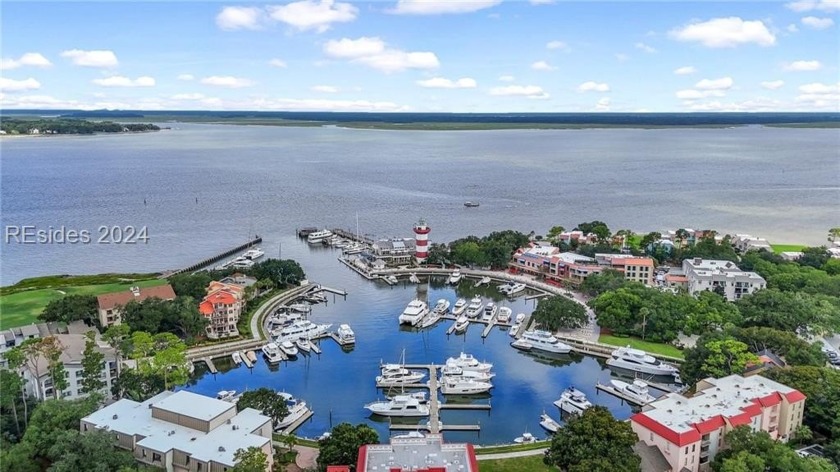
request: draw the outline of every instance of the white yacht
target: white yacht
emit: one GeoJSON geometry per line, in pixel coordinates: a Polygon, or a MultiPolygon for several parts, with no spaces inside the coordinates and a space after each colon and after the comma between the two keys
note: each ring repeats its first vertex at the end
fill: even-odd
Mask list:
{"type": "Polygon", "coordinates": [[[410,431],[408,432],[403,434],[399,434],[392,436],[392,438],[399,439],[423,438],[427,437],[422,433],[418,431],[410,431]]]}
{"type": "Polygon", "coordinates": [[[509,331],[509,335],[512,337],[516,337],[519,331],[522,327],[521,323],[514,323],[509,331]]]}
{"type": "Polygon", "coordinates": [[[450,276],[448,280],[449,283],[453,285],[457,285],[460,281],[462,277],[462,275],[459,269],[455,269],[450,276]]]}
{"type": "Polygon", "coordinates": [[[222,390],[217,393],[217,399],[227,401],[231,401],[236,395],[237,391],[235,390],[222,390]]]}
{"type": "Polygon", "coordinates": [[[297,303],[287,306],[289,312],[303,314],[309,314],[311,311],[311,305],[304,303],[297,303]]]}
{"type": "Polygon", "coordinates": [[[469,378],[480,381],[488,381],[495,377],[495,373],[465,370],[452,363],[444,365],[441,371],[443,376],[450,377],[460,377],[469,378]]]}
{"type": "Polygon", "coordinates": [[[444,299],[439,299],[433,309],[434,312],[440,314],[446,314],[448,311],[450,306],[450,302],[448,300],[444,299]]]}
{"type": "Polygon", "coordinates": [[[455,303],[452,310],[453,315],[457,315],[456,316],[460,315],[465,311],[467,307],[467,303],[466,299],[462,298],[459,298],[455,303]]]}
{"type": "Polygon", "coordinates": [[[447,359],[446,363],[449,364],[451,363],[465,370],[469,370],[481,372],[489,372],[493,366],[491,363],[484,363],[480,362],[471,355],[461,352],[458,357],[452,357],[447,359]]]}
{"type": "Polygon", "coordinates": [[[462,377],[441,377],[440,388],[442,394],[447,395],[453,394],[458,395],[467,395],[485,393],[494,387],[490,382],[474,380],[474,379],[462,377]]]}
{"type": "Polygon", "coordinates": [[[302,337],[311,339],[312,338],[317,338],[327,332],[332,325],[330,324],[316,324],[308,320],[300,320],[294,322],[290,325],[281,329],[279,333],[276,337],[278,341],[289,340],[295,340],[302,337]]]}
{"type": "Polygon", "coordinates": [[[272,342],[265,345],[261,348],[261,350],[268,361],[271,364],[279,363],[282,360],[281,351],[278,345],[272,342]]]}
{"type": "Polygon", "coordinates": [[[649,355],[644,351],[627,346],[614,350],[606,363],[609,366],[653,375],[672,376],[680,371],[676,367],[670,364],[664,363],[649,355]]]}
{"type": "Polygon", "coordinates": [[[482,300],[479,296],[475,296],[477,297],[472,298],[466,310],[466,315],[470,318],[474,318],[478,316],[482,312],[483,306],[482,300]]]}
{"type": "Polygon", "coordinates": [[[396,395],[393,399],[389,400],[373,402],[366,405],[365,408],[375,414],[382,416],[405,417],[422,417],[429,416],[429,407],[410,395],[396,395]]]}
{"type": "Polygon", "coordinates": [[[409,281],[412,283],[416,284],[420,284],[421,282],[419,278],[416,274],[417,273],[411,273],[409,277],[409,281]]]}
{"type": "Polygon", "coordinates": [[[247,269],[252,267],[255,263],[254,261],[243,256],[239,256],[231,262],[230,266],[237,269],[247,269]]]}
{"type": "Polygon", "coordinates": [[[265,252],[258,247],[250,249],[241,256],[253,261],[254,261],[264,256],[265,252]]]}
{"type": "Polygon", "coordinates": [[[464,315],[462,315],[457,318],[455,322],[454,329],[456,333],[461,333],[465,332],[468,328],[469,324],[469,319],[464,315]]]}
{"type": "Polygon", "coordinates": [[[377,384],[388,386],[396,386],[412,384],[419,382],[425,377],[425,373],[414,371],[410,371],[406,369],[402,369],[398,372],[385,372],[381,375],[376,377],[377,384]]]}
{"type": "Polygon", "coordinates": [[[296,399],[291,395],[285,392],[278,392],[285,399],[289,414],[275,424],[275,430],[280,430],[289,426],[304,416],[310,411],[305,401],[296,399]]]}
{"type": "Polygon", "coordinates": [[[432,311],[429,315],[422,319],[420,323],[417,326],[418,328],[423,329],[428,328],[432,326],[438,322],[442,318],[442,314],[436,311],[432,311]]]}
{"type": "Polygon", "coordinates": [[[357,242],[353,242],[343,249],[343,253],[347,255],[359,254],[365,250],[365,246],[357,242]]]}
{"type": "Polygon", "coordinates": [[[275,328],[281,328],[289,325],[299,320],[303,319],[303,314],[298,312],[292,312],[290,311],[285,313],[278,313],[273,315],[269,320],[270,325],[275,328]]]}
{"type": "Polygon", "coordinates": [[[649,394],[648,385],[644,382],[638,379],[630,383],[618,380],[612,380],[610,381],[612,385],[616,390],[633,399],[639,404],[644,405],[655,400],[655,397],[649,394]]]}
{"type": "Polygon", "coordinates": [[[398,283],[398,279],[393,275],[389,275],[384,278],[384,279],[387,283],[391,285],[395,285],[398,283]]]}
{"type": "Polygon", "coordinates": [[[311,352],[312,346],[312,345],[310,341],[306,338],[300,338],[295,341],[295,343],[296,347],[301,351],[307,353],[311,352]]]}
{"type": "Polygon", "coordinates": [[[298,353],[298,349],[292,341],[288,340],[280,342],[279,347],[283,353],[290,357],[296,357],[298,353]]]}
{"type": "Polygon", "coordinates": [[[508,307],[499,307],[497,316],[497,320],[501,323],[507,323],[511,320],[512,310],[508,307]]]}
{"type": "Polygon", "coordinates": [[[308,235],[307,239],[308,243],[313,244],[322,244],[324,240],[325,240],[333,236],[333,233],[330,231],[326,229],[314,232],[308,235]]]}
{"type": "Polygon", "coordinates": [[[523,292],[527,287],[525,284],[521,283],[513,283],[506,291],[507,296],[512,297],[519,293],[523,292]]]}
{"type": "Polygon", "coordinates": [[[347,324],[341,324],[337,330],[337,334],[340,344],[344,345],[353,344],[355,343],[355,335],[351,327],[347,324]]]}
{"type": "Polygon", "coordinates": [[[399,317],[400,324],[408,324],[415,327],[420,321],[424,317],[429,313],[428,305],[424,302],[418,299],[413,299],[407,306],[399,317]]]}
{"type": "Polygon", "coordinates": [[[512,342],[511,346],[517,349],[525,351],[530,351],[534,349],[534,345],[525,339],[523,337],[512,342]]]}
{"type": "Polygon", "coordinates": [[[496,315],[499,308],[492,302],[488,302],[484,308],[483,313],[481,317],[481,321],[489,323],[492,322],[496,315]]]}
{"type": "Polygon", "coordinates": [[[560,429],[561,425],[557,421],[552,418],[545,412],[540,416],[540,425],[545,429],[551,433],[556,433],[560,429]]]}
{"type": "MultiPolygon", "coordinates": [[[[409,396],[417,400],[419,403],[424,404],[428,402],[427,393],[426,391],[416,391],[418,392],[406,393],[401,392],[399,395],[409,396]]],[[[390,396],[386,395],[386,398],[390,400],[394,399],[397,396],[390,396]]]]}
{"type": "Polygon", "coordinates": [[[516,315],[515,319],[515,323],[520,324],[525,321],[526,316],[524,313],[520,313],[516,315]]]}
{"type": "Polygon", "coordinates": [[[531,433],[527,432],[526,431],[523,435],[514,439],[514,443],[521,444],[529,444],[537,442],[537,440],[531,433]]]}
{"type": "Polygon", "coordinates": [[[238,365],[243,362],[242,361],[241,354],[238,352],[234,352],[231,356],[233,361],[235,364],[236,365],[238,365]]]}
{"type": "Polygon", "coordinates": [[[523,334],[522,339],[530,343],[534,349],[540,350],[553,353],[564,354],[568,353],[572,350],[570,346],[560,341],[549,332],[542,330],[533,330],[531,331],[525,331],[523,334]]]}
{"type": "Polygon", "coordinates": [[[585,394],[572,386],[563,391],[559,399],[554,402],[554,405],[564,412],[571,414],[579,414],[592,406],[592,403],[587,399],[585,394]]]}
{"type": "Polygon", "coordinates": [[[491,281],[490,277],[483,277],[477,282],[476,282],[474,286],[477,287],[484,285],[490,284],[492,282],[491,281]]]}
{"type": "Polygon", "coordinates": [[[509,281],[504,284],[497,286],[497,290],[505,294],[508,294],[510,290],[513,286],[516,283],[509,281]]]}

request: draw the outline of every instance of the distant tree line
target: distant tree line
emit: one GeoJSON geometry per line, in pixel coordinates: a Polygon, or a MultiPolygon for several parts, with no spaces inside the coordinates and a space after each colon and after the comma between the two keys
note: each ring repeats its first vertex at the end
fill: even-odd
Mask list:
{"type": "Polygon", "coordinates": [[[0,129],[9,134],[29,134],[33,129],[38,129],[40,133],[75,134],[113,133],[126,132],[157,131],[161,128],[151,123],[146,124],[140,123],[117,123],[109,121],[91,121],[75,119],[21,119],[14,118],[0,120],[0,129]]]}
{"type": "Polygon", "coordinates": [[[523,233],[511,230],[493,232],[483,237],[471,236],[453,241],[448,244],[431,244],[427,264],[456,264],[465,266],[486,267],[497,269],[506,267],[515,250],[528,244],[530,238],[523,233]]]}

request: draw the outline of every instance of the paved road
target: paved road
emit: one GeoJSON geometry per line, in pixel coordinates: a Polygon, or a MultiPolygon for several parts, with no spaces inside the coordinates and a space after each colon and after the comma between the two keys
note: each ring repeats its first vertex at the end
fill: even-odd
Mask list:
{"type": "Polygon", "coordinates": [[[541,455],[545,453],[548,448],[543,448],[541,449],[537,449],[504,453],[492,454],[477,454],[476,456],[478,461],[488,460],[505,459],[530,456],[541,455]]]}

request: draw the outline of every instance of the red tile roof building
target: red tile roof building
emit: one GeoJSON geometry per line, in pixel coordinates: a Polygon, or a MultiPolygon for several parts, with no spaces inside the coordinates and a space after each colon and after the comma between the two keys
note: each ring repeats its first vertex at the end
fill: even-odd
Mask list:
{"type": "Polygon", "coordinates": [[[795,429],[802,424],[805,396],[799,391],[757,375],[745,378],[737,374],[719,379],[708,378],[697,383],[697,392],[691,399],[675,393],[666,395],[647,405],[643,410],[630,418],[632,427],[640,439],[650,446],[657,446],[674,471],[705,472],[710,470],[710,464],[716,454],[724,445],[724,436],[737,426],[748,425],[755,431],[766,431],[775,439],[787,441],[795,429]]]}
{"type": "Polygon", "coordinates": [[[534,245],[528,247],[520,248],[514,254],[508,266],[514,271],[544,277],[546,280],[565,284],[578,285],[590,275],[601,272],[606,269],[616,270],[622,273],[627,280],[636,281],[649,285],[653,285],[655,264],[652,258],[638,257],[626,254],[598,254],[593,258],[570,252],[561,252],[557,247],[534,245]]]}
{"type": "Polygon", "coordinates": [[[428,434],[424,437],[414,438],[391,438],[390,444],[365,445],[360,447],[356,472],[478,472],[479,470],[473,445],[464,443],[444,443],[441,435],[428,434]]]}
{"type": "Polygon", "coordinates": [[[245,304],[242,286],[213,281],[208,285],[208,293],[199,305],[199,312],[210,321],[206,329],[209,338],[215,339],[239,335],[237,324],[245,304]]]}
{"type": "Polygon", "coordinates": [[[103,329],[111,325],[116,325],[121,323],[121,319],[120,314],[121,308],[131,301],[135,301],[140,302],[147,299],[154,298],[158,298],[164,300],[173,300],[176,296],[170,284],[150,287],[131,287],[129,290],[99,295],[97,296],[99,320],[103,329]]]}

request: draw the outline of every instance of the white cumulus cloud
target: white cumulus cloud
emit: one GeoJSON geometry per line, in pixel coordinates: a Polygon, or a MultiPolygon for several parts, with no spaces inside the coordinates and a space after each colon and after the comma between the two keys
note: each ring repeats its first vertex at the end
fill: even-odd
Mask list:
{"type": "Polygon", "coordinates": [[[109,68],[118,66],[118,59],[114,52],[109,50],[84,50],[74,49],[61,52],[61,57],[69,58],[75,65],[89,67],[109,68]]]}
{"type": "Polygon", "coordinates": [[[657,51],[656,49],[642,42],[638,42],[634,44],[635,48],[643,51],[647,53],[656,53],[657,51]]]}
{"type": "Polygon", "coordinates": [[[808,16],[801,19],[801,23],[806,26],[813,29],[820,30],[829,28],[834,25],[834,20],[828,16],[823,18],[811,16],[808,16]]]}
{"type": "Polygon", "coordinates": [[[840,1],[836,0],[800,0],[785,4],[785,6],[790,9],[797,12],[805,12],[814,10],[825,11],[840,11],[840,1]]]}
{"type": "Polygon", "coordinates": [[[531,64],[531,69],[541,71],[547,71],[554,70],[557,68],[553,66],[552,66],[545,61],[537,61],[531,64]]]}
{"type": "Polygon", "coordinates": [[[17,59],[10,58],[0,60],[0,70],[8,70],[26,66],[38,67],[43,68],[49,67],[53,64],[48,59],[41,54],[36,52],[29,52],[24,54],[17,59]]]}
{"type": "Polygon", "coordinates": [[[99,79],[94,79],[93,82],[98,85],[106,87],[152,87],[156,83],[154,78],[147,76],[143,76],[133,79],[123,76],[117,75],[99,79]]]}
{"type": "Polygon", "coordinates": [[[264,13],[260,8],[254,7],[226,6],[216,15],[216,23],[218,27],[224,30],[231,31],[241,29],[247,29],[254,30],[260,28],[264,19],[264,13]]]}
{"type": "Polygon", "coordinates": [[[277,21],[287,24],[300,31],[314,30],[320,33],[328,30],[333,23],[344,23],[354,21],[358,14],[358,8],[351,4],[332,0],[302,0],[282,5],[275,5],[267,7],[270,18],[277,21]]]}
{"type": "Polygon", "coordinates": [[[502,2],[500,0],[398,0],[397,4],[390,12],[396,14],[419,15],[427,15],[450,14],[469,13],[492,7],[502,2]]]}
{"type": "Polygon", "coordinates": [[[38,89],[42,86],[38,81],[33,78],[29,78],[22,80],[15,80],[4,77],[0,77],[0,91],[7,92],[14,92],[38,89]]]}
{"type": "Polygon", "coordinates": [[[610,110],[611,100],[608,96],[603,98],[599,99],[595,106],[596,111],[608,111],[610,110]]]}
{"type": "Polygon", "coordinates": [[[610,88],[608,84],[604,83],[598,83],[594,81],[588,81],[579,85],[577,89],[580,92],[609,92],[610,88]]]}
{"type": "Polygon", "coordinates": [[[701,90],[726,90],[732,87],[734,83],[733,79],[730,77],[724,77],[717,79],[704,79],[700,81],[695,84],[695,88],[701,90]]]}
{"type": "Polygon", "coordinates": [[[429,79],[417,81],[417,84],[425,88],[454,89],[477,88],[477,82],[472,78],[462,78],[455,80],[453,80],[441,77],[435,77],[429,79]]]}
{"type": "Polygon", "coordinates": [[[384,41],[377,37],[362,37],[355,39],[344,38],[340,40],[332,40],[325,42],[324,51],[330,57],[341,59],[347,59],[387,73],[397,72],[409,69],[434,69],[440,66],[437,56],[432,52],[410,52],[388,47],[384,41]]]}
{"type": "Polygon", "coordinates": [[[327,85],[315,85],[310,88],[310,90],[314,92],[325,93],[336,93],[340,90],[336,87],[327,85]]]}
{"type": "Polygon", "coordinates": [[[541,87],[533,85],[508,85],[510,86],[495,87],[490,90],[489,94],[493,96],[504,96],[525,97],[531,99],[545,99],[549,98],[549,94],[544,91],[541,87]]]}
{"type": "Polygon", "coordinates": [[[498,80],[504,82],[511,82],[515,81],[515,77],[511,75],[503,75],[499,77],[498,80]]]}
{"type": "Polygon", "coordinates": [[[569,48],[568,44],[562,41],[556,40],[552,41],[551,41],[546,44],[546,48],[552,50],[568,50],[569,48]]]}
{"type": "Polygon", "coordinates": [[[674,70],[673,73],[677,75],[689,75],[693,74],[697,72],[696,68],[692,66],[684,66],[674,70]]]}
{"type": "Polygon", "coordinates": [[[197,93],[181,93],[183,94],[178,94],[171,96],[171,100],[188,100],[186,101],[202,100],[206,98],[205,94],[197,93]]]}
{"type": "Polygon", "coordinates": [[[210,76],[201,79],[200,83],[207,85],[231,88],[240,88],[252,86],[254,84],[251,80],[244,78],[240,78],[232,76],[210,76]]]}
{"type": "Polygon", "coordinates": [[[797,33],[799,30],[798,26],[796,24],[792,23],[786,27],[786,30],[791,33],[797,33]]]}
{"type": "Polygon", "coordinates": [[[725,92],[721,90],[704,90],[689,89],[685,90],[681,90],[676,92],[676,97],[681,99],[688,100],[692,100],[704,98],[709,97],[721,97],[725,96],[725,92]]]}
{"type": "Polygon", "coordinates": [[[814,71],[822,69],[822,64],[816,60],[800,60],[789,63],[784,64],[783,68],[788,71],[814,71]]]}
{"type": "Polygon", "coordinates": [[[195,79],[194,75],[190,74],[179,74],[176,78],[181,81],[192,81],[195,79]]]}
{"type": "Polygon", "coordinates": [[[714,18],[704,22],[693,22],[670,31],[670,36],[678,41],[691,42],[698,42],[709,48],[721,48],[734,47],[739,45],[753,43],[762,46],[771,46],[775,44],[776,40],[775,36],[761,20],[744,20],[739,17],[714,18]]]}
{"type": "Polygon", "coordinates": [[[805,94],[826,94],[837,93],[840,89],[840,83],[835,84],[811,83],[810,84],[806,84],[799,87],[799,91],[805,94]]]}
{"type": "Polygon", "coordinates": [[[288,64],[284,61],[280,59],[274,58],[269,61],[269,65],[279,68],[286,68],[288,64]]]}
{"type": "Polygon", "coordinates": [[[760,85],[764,88],[770,90],[776,90],[780,88],[784,85],[784,81],[782,80],[776,80],[772,81],[763,81],[760,85]]]}

